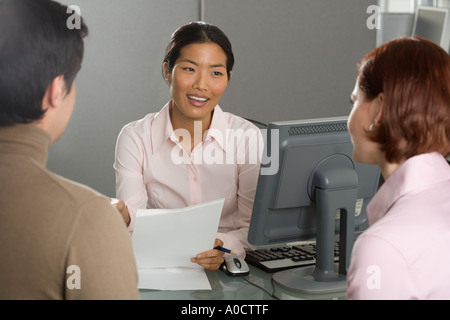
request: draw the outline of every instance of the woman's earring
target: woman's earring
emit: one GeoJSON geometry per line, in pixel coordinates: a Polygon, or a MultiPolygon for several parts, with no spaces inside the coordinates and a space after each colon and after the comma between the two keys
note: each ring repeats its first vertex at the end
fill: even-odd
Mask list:
{"type": "Polygon", "coordinates": [[[369,127],[369,131],[373,131],[374,124],[372,123],[369,127]]]}

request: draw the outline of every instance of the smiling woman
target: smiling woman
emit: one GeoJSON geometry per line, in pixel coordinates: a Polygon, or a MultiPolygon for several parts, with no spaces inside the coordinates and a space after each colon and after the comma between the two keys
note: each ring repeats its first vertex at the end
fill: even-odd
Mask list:
{"type": "Polygon", "coordinates": [[[164,64],[164,72],[165,78],[171,88],[173,109],[171,111],[171,117],[173,129],[186,128],[191,132],[192,141],[183,141],[183,147],[189,154],[195,146],[201,141],[201,138],[209,127],[212,119],[212,112],[222,96],[228,84],[228,79],[226,75],[226,62],[227,58],[220,46],[214,43],[207,42],[205,43],[195,43],[184,47],[180,52],[180,57],[176,60],[171,72],[169,73],[167,61],[164,64]],[[201,121],[203,130],[201,136],[196,139],[192,120],[197,121],[201,121]]]}
{"type": "Polygon", "coordinates": [[[229,39],[218,27],[202,22],[197,22],[182,26],[173,33],[166,51],[162,66],[163,78],[170,87],[171,99],[158,113],[150,113],[142,119],[127,124],[120,133],[117,142],[114,167],[116,171],[116,197],[125,202],[123,215],[126,222],[130,216],[129,230],[132,234],[136,220],[136,210],[142,208],[180,208],[218,199],[225,198],[216,241],[207,252],[200,253],[191,261],[211,270],[217,270],[222,262],[224,253],[213,248],[219,245],[229,248],[244,258],[247,238],[260,164],[260,157],[254,162],[262,136],[258,128],[247,120],[222,110],[218,104],[231,79],[234,57],[229,39]],[[202,161],[206,157],[228,161],[202,161]]]}

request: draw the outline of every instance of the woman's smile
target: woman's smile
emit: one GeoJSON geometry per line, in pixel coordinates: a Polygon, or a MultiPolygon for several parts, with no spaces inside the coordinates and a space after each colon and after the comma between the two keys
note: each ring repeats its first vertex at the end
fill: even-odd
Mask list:
{"type": "Polygon", "coordinates": [[[204,107],[207,103],[209,99],[209,98],[203,95],[187,95],[187,97],[189,101],[193,106],[198,107],[204,107]]]}

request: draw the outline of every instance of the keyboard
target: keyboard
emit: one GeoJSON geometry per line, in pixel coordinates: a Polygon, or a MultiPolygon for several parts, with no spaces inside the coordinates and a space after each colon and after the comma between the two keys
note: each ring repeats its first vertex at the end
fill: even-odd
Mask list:
{"type": "MultiPolygon", "coordinates": [[[[315,265],[316,261],[315,259],[316,249],[315,243],[306,243],[295,245],[251,250],[246,251],[246,262],[269,273],[275,272],[292,268],[315,265]]],[[[335,245],[335,262],[339,262],[339,255],[338,242],[335,245]]]]}

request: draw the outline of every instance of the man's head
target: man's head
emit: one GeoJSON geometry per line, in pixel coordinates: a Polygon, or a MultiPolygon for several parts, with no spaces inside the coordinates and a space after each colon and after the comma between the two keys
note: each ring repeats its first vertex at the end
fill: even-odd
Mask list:
{"type": "Polygon", "coordinates": [[[73,82],[81,66],[84,53],[84,46],[83,39],[88,33],[88,29],[80,16],[80,28],[69,28],[68,19],[72,17],[74,13],[65,6],[50,0],[0,0],[0,126],[7,126],[22,123],[29,123],[42,121],[55,103],[72,94],[73,82]]]}

